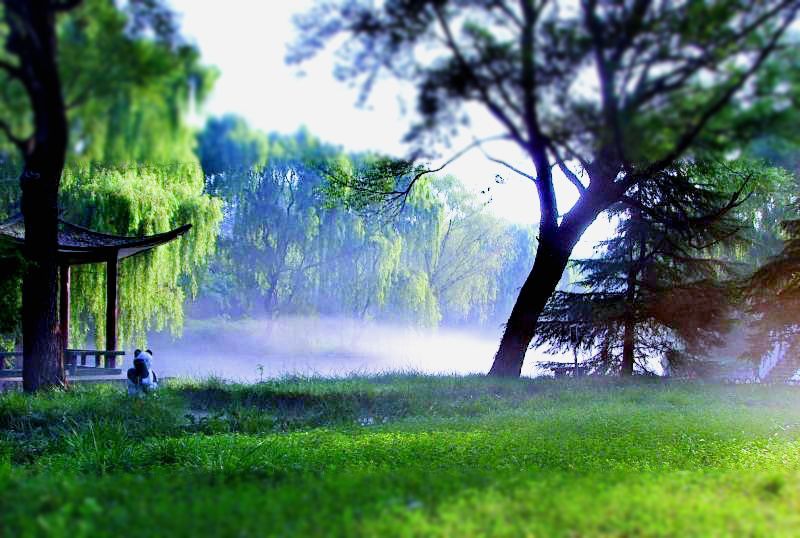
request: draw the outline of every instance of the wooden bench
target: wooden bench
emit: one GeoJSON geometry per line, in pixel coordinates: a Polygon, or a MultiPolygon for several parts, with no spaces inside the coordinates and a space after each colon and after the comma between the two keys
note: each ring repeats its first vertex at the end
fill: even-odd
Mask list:
{"type": "MultiPolygon", "coordinates": [[[[557,365],[548,367],[553,373],[555,378],[568,377],[575,377],[576,373],[576,367],[572,364],[566,364],[562,365],[557,365]]],[[[584,366],[577,366],[577,377],[582,377],[588,374],[588,368],[584,366]]]]}
{"type": "MultiPolygon", "coordinates": [[[[65,349],[64,365],[67,375],[71,377],[86,376],[112,376],[122,374],[122,369],[117,367],[117,358],[125,355],[125,351],[65,349]],[[94,366],[87,365],[87,357],[94,357],[94,366]]],[[[22,352],[0,352],[0,378],[22,377],[22,352]]]]}

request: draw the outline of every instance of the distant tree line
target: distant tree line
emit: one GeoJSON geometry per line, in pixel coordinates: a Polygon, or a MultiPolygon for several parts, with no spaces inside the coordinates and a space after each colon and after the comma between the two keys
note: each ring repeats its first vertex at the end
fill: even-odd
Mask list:
{"type": "Polygon", "coordinates": [[[250,129],[241,118],[229,117],[211,119],[199,137],[199,154],[208,178],[208,191],[224,200],[225,215],[217,251],[200,293],[200,304],[192,312],[233,316],[252,315],[325,315],[387,320],[428,325],[447,324],[498,325],[506,314],[536,249],[533,229],[502,221],[490,211],[488,194],[473,193],[453,177],[429,177],[407,201],[403,210],[391,216],[333,203],[329,195],[332,174],[372,166],[379,156],[346,154],[302,131],[293,136],[266,135],[250,129]]]}

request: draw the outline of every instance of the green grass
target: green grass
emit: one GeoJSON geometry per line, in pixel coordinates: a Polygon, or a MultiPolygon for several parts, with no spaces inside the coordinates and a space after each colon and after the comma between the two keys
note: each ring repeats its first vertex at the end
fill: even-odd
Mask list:
{"type": "Polygon", "coordinates": [[[175,383],[151,397],[132,400],[115,387],[95,386],[30,397],[19,394],[0,395],[0,536],[564,536],[796,536],[800,527],[800,391],[790,387],[735,386],[650,382],[520,380],[499,382],[480,377],[384,376],[335,380],[289,379],[255,385],[229,385],[216,381],[175,383]]]}

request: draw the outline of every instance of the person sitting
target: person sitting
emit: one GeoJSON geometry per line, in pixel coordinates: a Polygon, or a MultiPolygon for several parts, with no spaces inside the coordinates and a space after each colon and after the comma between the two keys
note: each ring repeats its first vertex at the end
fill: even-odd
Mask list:
{"type": "Polygon", "coordinates": [[[143,351],[137,348],[134,352],[133,368],[128,369],[127,374],[128,381],[127,386],[129,395],[137,395],[149,392],[158,388],[158,378],[151,364],[153,353],[150,349],[143,351]]]}

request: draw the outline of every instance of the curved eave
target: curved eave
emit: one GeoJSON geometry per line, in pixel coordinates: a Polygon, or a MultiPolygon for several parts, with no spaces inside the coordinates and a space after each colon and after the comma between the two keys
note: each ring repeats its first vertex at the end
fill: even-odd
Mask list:
{"type": "MultiPolygon", "coordinates": [[[[187,224],[170,231],[145,237],[129,237],[101,233],[66,222],[60,221],[66,230],[59,231],[58,262],[65,265],[75,265],[105,262],[115,259],[119,260],[140,254],[178,238],[190,230],[191,225],[187,224]],[[68,241],[64,238],[69,237],[69,230],[80,235],[83,241],[97,244],[76,244],[78,241],[68,241]]],[[[0,237],[21,248],[24,244],[24,239],[18,236],[5,233],[0,228],[0,237]]]]}
{"type": "Polygon", "coordinates": [[[93,233],[114,240],[125,240],[122,244],[111,246],[75,246],[59,245],[59,263],[71,265],[106,262],[115,258],[120,260],[140,254],[172,241],[189,231],[192,225],[188,224],[170,231],[141,238],[135,238],[105,234],[93,233]]]}

